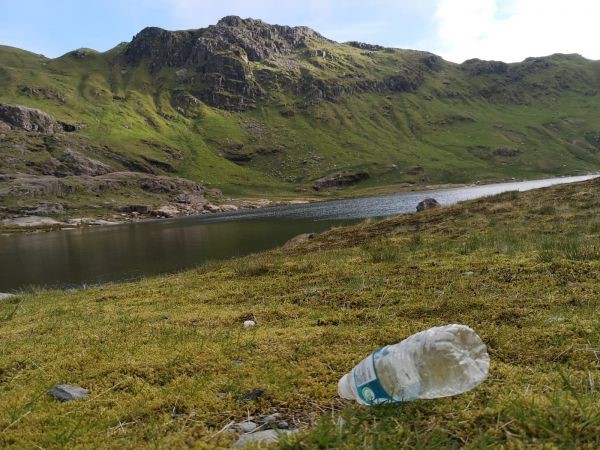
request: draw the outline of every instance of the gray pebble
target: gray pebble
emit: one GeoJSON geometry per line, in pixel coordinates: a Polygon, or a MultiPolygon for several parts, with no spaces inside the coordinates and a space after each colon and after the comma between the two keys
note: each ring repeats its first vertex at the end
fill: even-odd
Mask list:
{"type": "Polygon", "coordinates": [[[260,388],[255,390],[248,393],[241,397],[240,401],[243,402],[255,400],[259,398],[264,395],[265,391],[265,389],[260,388]]]}
{"type": "Polygon", "coordinates": [[[87,397],[89,393],[89,390],[79,387],[65,384],[61,384],[56,386],[49,391],[50,394],[57,399],[62,402],[77,400],[87,397]]]}
{"type": "Polygon", "coordinates": [[[281,413],[273,413],[273,414],[266,416],[262,419],[263,422],[267,424],[269,424],[277,422],[281,417],[281,413]]]}
{"type": "Polygon", "coordinates": [[[288,422],[283,420],[283,421],[278,422],[277,427],[277,428],[282,429],[289,429],[289,426],[288,422]]]}
{"type": "Polygon", "coordinates": [[[247,446],[251,445],[262,446],[277,443],[282,435],[287,435],[293,432],[286,430],[267,430],[254,433],[242,435],[234,445],[233,448],[241,449],[247,446]]]}
{"type": "Polygon", "coordinates": [[[238,423],[234,425],[236,429],[237,429],[245,433],[250,433],[254,431],[258,428],[257,424],[251,421],[246,421],[244,422],[238,423]]]}

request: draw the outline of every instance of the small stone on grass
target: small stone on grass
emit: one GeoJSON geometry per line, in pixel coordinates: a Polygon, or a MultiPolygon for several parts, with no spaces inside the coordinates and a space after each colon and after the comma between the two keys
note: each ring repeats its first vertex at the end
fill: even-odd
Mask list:
{"type": "Polygon", "coordinates": [[[258,428],[258,425],[254,422],[250,421],[246,421],[234,425],[235,428],[245,433],[250,433],[254,431],[258,428]]]}
{"type": "Polygon", "coordinates": [[[62,402],[77,400],[82,399],[88,396],[89,390],[79,387],[65,384],[61,384],[56,386],[49,391],[50,394],[57,399],[62,402]]]}
{"type": "Polygon", "coordinates": [[[273,413],[263,418],[262,421],[267,424],[271,424],[277,422],[281,417],[281,413],[273,413]]]}
{"type": "Polygon", "coordinates": [[[246,447],[250,445],[261,446],[277,443],[282,435],[288,435],[293,432],[286,430],[267,430],[254,433],[242,435],[234,445],[233,448],[241,449],[246,447]]]}
{"type": "Polygon", "coordinates": [[[265,392],[265,390],[260,388],[246,394],[240,398],[240,401],[244,402],[245,401],[249,401],[257,399],[262,396],[265,392]]]}

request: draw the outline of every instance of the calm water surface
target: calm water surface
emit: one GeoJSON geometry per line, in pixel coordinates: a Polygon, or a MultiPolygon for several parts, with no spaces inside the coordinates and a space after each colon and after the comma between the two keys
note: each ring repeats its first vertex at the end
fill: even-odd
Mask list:
{"type": "Polygon", "coordinates": [[[222,259],[251,253],[279,246],[292,237],[301,233],[323,231],[335,226],[353,223],[369,217],[381,217],[414,211],[417,203],[427,197],[434,197],[443,205],[513,190],[523,191],[552,185],[587,180],[593,176],[580,176],[530,181],[505,183],[441,190],[408,193],[243,211],[234,213],[191,217],[94,228],[67,230],[44,233],[0,236],[0,292],[14,291],[31,285],[49,287],[68,287],[137,278],[189,268],[208,260],[222,259]]]}

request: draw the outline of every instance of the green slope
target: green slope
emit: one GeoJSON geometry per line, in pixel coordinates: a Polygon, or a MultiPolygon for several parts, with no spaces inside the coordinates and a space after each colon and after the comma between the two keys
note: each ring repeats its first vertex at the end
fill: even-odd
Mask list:
{"type": "MultiPolygon", "coordinates": [[[[122,44],[103,54],[84,48],[52,60],[17,49],[0,46],[0,101],[39,108],[66,122],[83,122],[88,126],[77,134],[133,161],[153,160],[158,172],[186,177],[232,194],[282,194],[311,189],[315,179],[344,172],[367,171],[372,177],[358,188],[399,183],[456,183],[567,174],[596,170],[600,167],[599,64],[575,55],[554,55],[509,65],[473,60],[457,66],[425,52],[377,48],[372,50],[334,43],[310,31],[302,45],[284,54],[248,60],[248,45],[231,43],[209,57],[219,59],[219,86],[206,84],[215,76],[193,59],[169,60],[170,52],[186,50],[186,40],[206,35],[206,30],[167,33],[158,40],[153,38],[156,28],[142,31],[131,44],[122,44]],[[166,163],[174,168],[164,173],[160,163],[166,163]],[[164,148],[178,153],[175,161],[164,148]]],[[[243,33],[256,29],[278,30],[260,22],[244,21],[209,27],[209,33],[243,33]]],[[[270,45],[268,39],[249,46],[270,45]]]]}

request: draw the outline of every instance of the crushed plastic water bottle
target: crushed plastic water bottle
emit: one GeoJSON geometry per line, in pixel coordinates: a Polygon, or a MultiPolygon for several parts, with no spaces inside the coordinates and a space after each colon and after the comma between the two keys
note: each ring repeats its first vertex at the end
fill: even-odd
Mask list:
{"type": "Polygon", "coordinates": [[[489,367],[489,358],[486,346],[478,335],[470,328],[464,325],[454,324],[440,327],[435,327],[413,335],[397,344],[386,346],[372,353],[341,378],[338,384],[338,394],[343,398],[356,401],[365,405],[402,402],[418,399],[429,399],[457,395],[473,389],[487,378],[489,367]]]}

